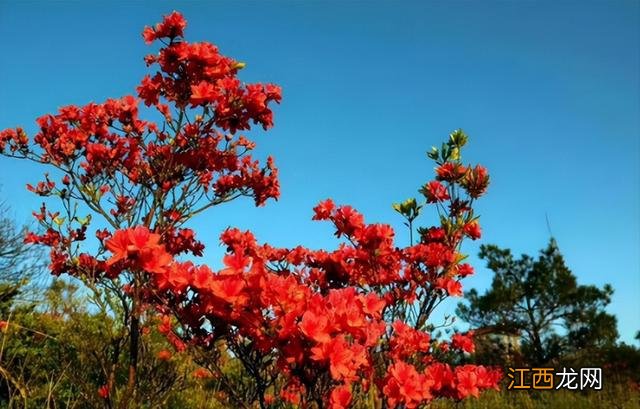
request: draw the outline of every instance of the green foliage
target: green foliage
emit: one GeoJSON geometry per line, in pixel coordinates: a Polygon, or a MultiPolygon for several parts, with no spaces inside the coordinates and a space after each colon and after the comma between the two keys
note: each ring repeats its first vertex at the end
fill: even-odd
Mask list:
{"type": "MultiPolygon", "coordinates": [[[[0,402],[9,407],[67,407],[86,408],[109,407],[123,395],[127,377],[125,361],[127,344],[112,315],[91,305],[86,295],[82,294],[75,285],[63,280],[54,280],[41,298],[31,303],[15,303],[10,309],[5,330],[0,334],[1,356],[0,362],[1,370],[0,402]],[[113,396],[108,401],[98,396],[98,389],[109,382],[109,369],[113,364],[119,368],[114,374],[113,396]]],[[[167,347],[165,337],[151,329],[143,338],[140,369],[141,377],[139,393],[145,408],[164,408],[172,394],[181,392],[187,376],[196,366],[181,356],[174,356],[169,361],[157,359],[156,354],[167,347]]]]}
{"type": "Polygon", "coordinates": [[[495,273],[491,287],[481,296],[474,288],[466,294],[469,304],[460,304],[457,311],[459,316],[475,327],[491,327],[506,333],[519,333],[522,338],[522,354],[526,363],[537,365],[548,363],[577,352],[613,346],[618,336],[615,317],[605,312],[604,308],[610,303],[613,290],[608,284],[601,288],[591,285],[579,285],[574,275],[566,265],[555,240],[551,239],[547,248],[541,251],[537,260],[527,255],[515,260],[509,249],[501,249],[494,245],[481,245],[480,257],[487,260],[487,266],[495,273]]]}
{"type": "Polygon", "coordinates": [[[426,154],[430,159],[434,160],[438,163],[443,163],[451,160],[455,161],[459,159],[460,149],[468,142],[468,136],[463,130],[459,129],[452,132],[449,136],[449,141],[443,143],[440,149],[434,147],[426,154]]]}

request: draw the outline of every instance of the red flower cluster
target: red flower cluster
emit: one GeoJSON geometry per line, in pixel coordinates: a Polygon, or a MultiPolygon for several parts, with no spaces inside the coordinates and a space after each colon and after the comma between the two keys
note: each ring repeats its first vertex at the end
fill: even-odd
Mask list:
{"type": "Polygon", "coordinates": [[[441,202],[445,201],[449,199],[449,195],[445,187],[439,182],[434,180],[434,181],[429,182],[422,188],[421,193],[423,193],[426,198],[428,203],[434,203],[441,202]]]}
{"type": "Polygon", "coordinates": [[[428,378],[426,374],[418,372],[415,367],[404,362],[400,361],[391,365],[388,369],[387,376],[384,383],[383,391],[390,407],[394,408],[400,405],[408,409],[412,409],[423,403],[432,399],[431,391],[434,381],[428,378]]]}
{"type": "Polygon", "coordinates": [[[459,349],[465,352],[472,353],[475,351],[475,345],[472,338],[474,333],[471,331],[465,334],[461,334],[457,333],[452,336],[451,343],[452,347],[459,349]]]}
{"type": "MultiPolygon", "coordinates": [[[[439,397],[461,399],[497,386],[500,372],[477,366],[450,367],[438,361],[439,354],[450,345],[432,339],[426,324],[434,306],[446,297],[462,295],[460,279],[474,272],[459,251],[463,238],[479,239],[481,231],[471,203],[485,192],[490,180],[484,167],[463,166],[459,153],[467,138],[457,130],[441,150],[434,149],[429,155],[438,165],[435,178],[420,189],[427,202],[419,205],[416,198],[394,207],[408,222],[410,242],[407,247],[397,247],[395,231],[387,224],[369,224],[352,206],[337,206],[329,199],[315,206],[313,219],[331,222],[341,243],[334,249],[281,248],[259,243],[251,233],[228,228],[220,237],[228,252],[220,270],[176,259],[180,255],[202,256],[204,247],[184,224],[198,213],[241,196],[251,196],[258,206],[279,196],[278,172],[271,157],[262,165],[248,154],[256,145],[236,132],[257,123],[267,130],[273,123],[271,106],[281,100],[281,88],[270,84],[244,84],[236,77],[243,64],[221,54],[213,44],[184,41],[185,19],[176,11],[142,33],[146,43],[162,42],[159,52],[144,59],[160,70],[145,77],[134,95],[79,107],[69,106],[37,120],[40,129],[31,142],[21,128],[0,131],[0,153],[55,166],[63,174],[60,185],[48,177],[28,188],[40,196],[56,196],[61,202],[60,211],[50,211],[44,206],[34,215],[44,230],[28,234],[25,241],[50,247],[52,274],[66,273],[94,282],[123,283],[118,294],[135,305],[127,324],[136,332],[140,310],[156,310],[160,317],[158,329],[178,352],[197,347],[212,362],[192,375],[197,378],[226,377],[217,361],[235,356],[256,383],[255,394],[241,398],[262,403],[283,401],[306,408],[313,402],[336,409],[349,407],[372,390],[377,399],[385,399],[389,407],[415,408],[439,397]],[[92,215],[101,217],[107,227],[94,232],[100,249],[91,255],[81,250],[92,215]],[[418,243],[413,242],[414,220],[431,203],[440,215],[439,225],[418,229],[418,243]],[[162,124],[140,119],[139,100],[158,112],[162,124]],[[90,209],[89,215],[80,214],[78,209],[90,209]]],[[[471,334],[454,334],[450,352],[474,352],[471,334]]],[[[159,351],[157,360],[171,360],[170,351],[159,351]]],[[[232,387],[219,395],[220,400],[234,396],[232,387]]],[[[99,388],[100,397],[109,399],[109,387],[99,388]]]]}
{"type": "MultiPolygon", "coordinates": [[[[152,226],[166,244],[166,251],[173,255],[185,252],[200,256],[204,246],[195,240],[192,230],[178,228],[195,214],[207,208],[243,196],[251,196],[258,205],[279,197],[278,172],[271,157],[262,165],[249,154],[256,143],[233,133],[238,129],[249,129],[250,120],[269,128],[272,124],[270,102],[280,102],[280,90],[277,86],[257,84],[243,85],[236,76],[242,65],[220,54],[215,46],[207,43],[190,44],[182,39],[187,22],[175,11],[153,28],[145,28],[144,38],[148,41],[168,41],[158,54],[147,58],[148,64],[157,63],[161,69],[152,77],[146,76],[138,89],[140,97],[147,105],[151,105],[166,119],[162,125],[139,118],[138,98],[131,96],[78,106],[65,106],[55,115],[45,115],[37,119],[40,129],[31,142],[22,128],[0,131],[0,153],[55,166],[63,172],[61,185],[47,177],[28,189],[41,196],[58,196],[66,213],[42,211],[35,216],[45,229],[44,233],[27,235],[27,242],[51,246],[51,271],[55,274],[67,273],[81,277],[117,276],[120,272],[114,261],[107,263],[79,250],[91,218],[81,215],[71,205],[73,201],[84,202],[113,228],[139,225],[152,226]],[[195,109],[189,109],[193,88],[204,84],[214,87],[217,97],[199,101],[195,109]]],[[[142,256],[145,271],[161,269],[161,255],[144,250],[140,255],[132,253],[127,258],[142,256]]],[[[125,244],[129,233],[114,238],[125,244]]],[[[110,236],[100,231],[100,241],[110,236]]]]}
{"type": "Polygon", "coordinates": [[[173,39],[177,37],[182,37],[187,24],[183,16],[175,11],[164,17],[163,21],[155,25],[155,27],[145,27],[143,33],[143,37],[146,43],[149,44],[158,39],[166,38],[173,39]]]}
{"type": "Polygon", "coordinates": [[[440,363],[433,363],[420,372],[412,365],[402,361],[399,361],[390,366],[383,384],[383,391],[390,407],[414,408],[429,403],[435,396],[447,397],[459,400],[472,396],[478,397],[482,389],[497,389],[502,375],[501,371],[496,369],[488,369],[482,366],[470,365],[459,366],[453,369],[448,365],[440,363]]]}
{"type": "MultiPolygon", "coordinates": [[[[314,209],[314,219],[330,220],[334,225],[338,236],[345,236],[350,244],[344,244],[332,252],[308,250],[302,247],[283,249],[258,244],[251,233],[230,229],[220,237],[231,253],[225,257],[225,267],[217,273],[204,266],[175,262],[162,272],[152,275],[157,288],[165,292],[154,302],[178,312],[178,320],[191,336],[186,341],[207,347],[222,339],[234,354],[241,354],[248,341],[263,356],[272,356],[267,364],[277,366],[279,375],[287,378],[287,386],[279,396],[294,405],[306,401],[314,393],[313,386],[320,378],[328,387],[320,397],[338,409],[351,402],[354,391],[365,392],[371,384],[377,384],[391,406],[417,407],[438,396],[458,398],[477,395],[480,390],[496,386],[500,375],[497,371],[471,366],[460,370],[438,366],[433,354],[441,344],[432,340],[428,333],[415,329],[402,318],[390,325],[384,318],[385,312],[407,300],[418,300],[425,295],[424,288],[445,289],[444,296],[461,294],[461,284],[452,277],[470,274],[471,266],[454,262],[460,258],[455,249],[458,242],[445,233],[444,229],[432,227],[426,236],[430,241],[399,250],[393,243],[394,232],[389,226],[365,224],[363,216],[348,206],[336,206],[328,199],[314,209]],[[378,359],[388,359],[391,364],[380,378],[372,364],[378,359]],[[378,358],[380,341],[387,339],[389,351],[378,358]]],[[[470,334],[455,334],[450,345],[455,349],[473,353],[474,347],[470,334]]],[[[452,233],[459,240],[463,235],[452,233]]]]}
{"type": "Polygon", "coordinates": [[[12,153],[15,153],[17,151],[22,151],[26,149],[29,141],[27,135],[22,128],[19,127],[15,129],[7,129],[0,132],[0,152],[3,152],[8,145],[12,153]]]}
{"type": "Polygon", "coordinates": [[[167,40],[167,46],[161,49],[158,55],[150,55],[146,57],[147,65],[158,64],[162,70],[152,76],[146,76],[138,88],[138,94],[148,106],[158,104],[162,97],[180,107],[186,107],[189,103],[193,107],[203,107],[204,112],[210,111],[215,113],[213,123],[221,128],[232,132],[249,129],[249,121],[260,124],[266,129],[273,125],[273,114],[268,105],[271,101],[281,102],[281,88],[272,84],[254,84],[242,85],[236,77],[237,72],[245,65],[220,54],[216,47],[208,43],[188,43],[182,39],[186,22],[179,13],[173,12],[154,28],[147,27],[143,33],[146,42],[151,43],[156,40],[167,40]]]}
{"type": "Polygon", "coordinates": [[[465,174],[465,176],[462,180],[462,185],[468,191],[471,198],[477,198],[481,196],[486,190],[488,186],[489,182],[489,178],[487,170],[483,167],[479,165],[474,168],[469,168],[465,174]]]}
{"type": "Polygon", "coordinates": [[[98,395],[103,399],[108,399],[110,394],[109,391],[109,387],[106,385],[102,385],[98,390],[98,395]]]}
{"type": "Polygon", "coordinates": [[[163,273],[172,259],[170,254],[165,251],[164,246],[159,244],[160,239],[160,235],[151,232],[143,226],[139,226],[131,229],[116,231],[112,237],[106,241],[105,246],[113,255],[106,263],[108,267],[121,261],[124,265],[123,268],[141,270],[151,273],[163,273]]]}
{"type": "Polygon", "coordinates": [[[454,182],[459,180],[467,174],[467,169],[463,165],[453,162],[447,162],[436,168],[437,180],[450,182],[454,182]]]}

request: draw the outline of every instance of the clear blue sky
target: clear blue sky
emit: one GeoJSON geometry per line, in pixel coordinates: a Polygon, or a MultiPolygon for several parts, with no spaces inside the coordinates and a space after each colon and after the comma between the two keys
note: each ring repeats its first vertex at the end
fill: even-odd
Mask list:
{"type": "MultiPolygon", "coordinates": [[[[432,174],[432,164],[425,158],[426,149],[444,139],[451,130],[460,126],[472,136],[466,160],[486,164],[494,178],[488,194],[479,205],[485,235],[482,241],[512,248],[516,254],[535,253],[548,243],[545,213],[569,265],[584,284],[611,283],[616,290],[610,310],[618,316],[621,339],[629,343],[640,326],[640,192],[639,188],[640,126],[640,10],[638,1],[460,2],[159,2],[33,2],[0,0],[0,128],[21,125],[33,132],[35,117],[71,103],[79,104],[131,93],[146,70],[141,58],[150,50],[139,37],[143,26],[157,22],[161,15],[178,8],[188,19],[187,39],[213,41],[224,53],[248,63],[241,76],[247,81],[277,82],[284,88],[284,99],[276,114],[276,127],[269,133],[256,132],[259,153],[274,155],[281,170],[282,199],[256,210],[248,200],[234,203],[195,220],[193,225],[209,246],[205,261],[216,264],[222,251],[216,247],[218,234],[228,225],[254,230],[259,239],[284,246],[300,243],[316,248],[334,246],[330,226],[310,221],[312,206],[325,197],[358,207],[370,221],[392,223],[400,229],[400,221],[389,205],[412,195],[432,174]]],[[[0,195],[6,197],[18,220],[26,220],[39,201],[23,189],[26,183],[38,180],[39,168],[0,157],[0,195]]],[[[484,289],[492,276],[474,256],[479,272],[465,284],[484,289]]],[[[455,305],[450,303],[440,313],[452,312],[455,305]]],[[[477,244],[466,247],[469,252],[477,253],[477,244]]],[[[424,222],[435,223],[433,215],[424,222]]]]}

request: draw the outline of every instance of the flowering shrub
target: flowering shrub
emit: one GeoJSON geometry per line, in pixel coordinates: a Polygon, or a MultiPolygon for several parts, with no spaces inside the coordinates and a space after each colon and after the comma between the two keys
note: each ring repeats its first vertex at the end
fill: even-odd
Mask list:
{"type": "MultiPolygon", "coordinates": [[[[279,196],[277,173],[272,157],[263,166],[249,154],[256,144],[239,133],[256,124],[268,130],[273,124],[272,102],[281,102],[280,88],[274,85],[244,84],[236,77],[243,64],[220,54],[210,43],[190,43],[184,40],[185,19],[175,11],[154,27],[146,27],[142,35],[147,43],[161,42],[159,53],[145,57],[148,66],[158,66],[158,72],[144,77],[135,96],[61,108],[58,114],[38,118],[39,131],[31,141],[20,127],[0,132],[0,151],[9,156],[33,160],[54,167],[61,180],[50,176],[28,189],[42,196],[58,196],[62,207],[54,212],[44,205],[35,215],[45,231],[29,233],[25,241],[50,247],[52,274],[69,274],[117,295],[130,342],[129,379],[124,401],[136,399],[136,370],[141,329],[155,324],[177,351],[189,351],[203,366],[201,374],[221,381],[227,393],[216,395],[237,407],[274,407],[288,404],[303,407],[347,408],[362,399],[384,400],[389,407],[415,408],[439,397],[462,399],[496,387],[501,374],[495,370],[473,365],[454,366],[441,362],[445,353],[473,352],[472,334],[455,334],[450,344],[430,337],[427,321],[433,310],[445,297],[462,295],[460,279],[474,272],[459,250],[463,238],[479,239],[482,233],[471,205],[484,193],[490,180],[484,167],[463,165],[460,153],[468,138],[462,131],[454,131],[447,142],[427,155],[437,163],[436,178],[423,186],[424,205],[414,198],[393,206],[405,219],[410,232],[410,244],[403,248],[396,247],[394,230],[388,225],[366,223],[363,216],[350,206],[339,206],[329,199],[316,205],[312,219],[332,223],[341,242],[335,250],[287,249],[259,243],[251,232],[228,229],[219,237],[228,250],[221,271],[180,260],[180,254],[202,255],[204,247],[184,223],[210,207],[247,195],[260,205],[279,196]],[[419,237],[414,244],[414,222],[426,207],[437,209],[440,224],[416,229],[419,237]],[[82,251],[92,217],[99,216],[106,226],[94,230],[100,247],[94,252],[82,251]],[[232,357],[242,363],[244,379],[241,386],[225,372],[221,363],[232,357]],[[160,124],[139,118],[139,109],[154,110],[164,119],[160,124]]],[[[115,382],[112,377],[97,391],[102,400],[110,401],[115,382]]],[[[158,359],[170,360],[170,351],[162,351],[158,359]]]]}

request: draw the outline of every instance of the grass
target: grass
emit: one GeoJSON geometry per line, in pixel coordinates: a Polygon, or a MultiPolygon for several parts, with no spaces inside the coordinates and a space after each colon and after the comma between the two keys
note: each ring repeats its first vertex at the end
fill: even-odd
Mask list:
{"type": "Polygon", "coordinates": [[[540,391],[509,391],[505,390],[500,392],[490,391],[484,394],[479,399],[468,399],[459,403],[443,401],[434,402],[431,406],[432,409],[491,409],[496,408],[501,409],[505,408],[524,409],[640,409],[640,391],[619,385],[598,391],[590,391],[585,393],[577,391],[560,390],[540,391]]]}

